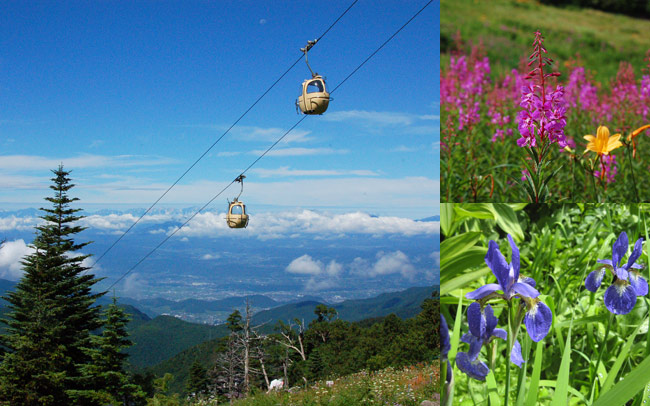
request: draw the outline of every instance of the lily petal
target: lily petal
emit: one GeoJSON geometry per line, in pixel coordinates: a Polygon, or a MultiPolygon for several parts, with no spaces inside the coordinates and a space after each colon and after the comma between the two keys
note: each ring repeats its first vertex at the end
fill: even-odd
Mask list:
{"type": "Polygon", "coordinates": [[[473,291],[466,294],[466,299],[477,300],[481,299],[490,294],[496,292],[494,291],[502,290],[502,287],[498,284],[488,284],[481,287],[473,291]]]}
{"type": "Polygon", "coordinates": [[[601,285],[604,275],[606,271],[604,267],[590,273],[585,280],[585,285],[586,289],[592,292],[596,292],[601,285]]]}
{"type": "Polygon", "coordinates": [[[621,147],[623,144],[619,140],[621,136],[621,134],[616,134],[608,138],[606,145],[604,147],[603,154],[607,155],[610,152],[617,148],[621,147]]]}
{"type": "Polygon", "coordinates": [[[634,308],[636,301],[636,290],[628,283],[624,281],[618,280],[607,288],[604,297],[604,301],[607,308],[611,313],[619,315],[627,314],[634,308]]]}
{"type": "Polygon", "coordinates": [[[549,307],[540,301],[536,301],[527,312],[524,318],[524,324],[526,325],[527,331],[530,337],[534,342],[538,342],[544,338],[548,333],[552,323],[553,316],[549,307]]]}

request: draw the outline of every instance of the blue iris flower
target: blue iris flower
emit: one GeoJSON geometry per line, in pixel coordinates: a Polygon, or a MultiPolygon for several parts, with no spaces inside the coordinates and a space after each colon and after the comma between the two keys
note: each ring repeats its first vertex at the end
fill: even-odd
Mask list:
{"type": "Polygon", "coordinates": [[[441,357],[443,362],[446,361],[447,363],[447,371],[446,380],[447,382],[451,381],[451,366],[448,359],[448,353],[451,347],[450,342],[450,338],[448,326],[445,317],[441,313],[441,324],[440,328],[441,344],[441,357]]]}
{"type": "Polygon", "coordinates": [[[481,300],[490,295],[499,296],[508,301],[515,297],[520,297],[526,303],[527,311],[524,320],[528,333],[533,341],[538,342],[546,336],[552,324],[552,313],[549,307],[538,299],[539,293],[535,288],[536,284],[534,279],[520,275],[520,253],[512,237],[508,234],[508,239],[512,253],[512,260],[509,265],[494,240],[489,241],[485,262],[492,271],[498,282],[485,285],[466,295],[467,299],[481,300]],[[495,293],[502,290],[502,294],[495,293]]]}
{"type": "Polygon", "coordinates": [[[471,377],[478,380],[483,381],[489,372],[488,366],[478,358],[481,349],[484,343],[489,343],[493,337],[500,338],[506,340],[508,333],[504,330],[496,327],[498,319],[494,316],[492,307],[488,304],[483,310],[478,302],[474,302],[468,308],[467,313],[469,328],[470,332],[465,334],[461,337],[461,341],[470,345],[468,352],[458,352],[456,359],[456,363],[459,369],[471,377]]]}
{"type": "Polygon", "coordinates": [[[587,277],[585,281],[585,287],[592,292],[596,292],[602,283],[603,278],[607,270],[610,270],[614,276],[613,283],[607,289],[604,296],[604,301],[607,308],[611,313],[620,315],[629,313],[634,307],[638,296],[645,296],[648,292],[648,282],[636,271],[644,267],[634,262],[642,255],[643,238],[639,238],[636,242],[627,262],[621,266],[620,264],[628,249],[628,239],[627,235],[623,230],[613,245],[612,250],[612,259],[599,259],[597,262],[603,265],[600,269],[591,272],[587,277]]]}

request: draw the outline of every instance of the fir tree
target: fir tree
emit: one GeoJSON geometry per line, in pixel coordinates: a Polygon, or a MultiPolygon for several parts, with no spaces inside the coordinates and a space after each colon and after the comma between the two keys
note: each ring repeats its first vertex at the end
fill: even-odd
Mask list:
{"type": "Polygon", "coordinates": [[[75,392],[75,398],[79,404],[85,404],[106,403],[127,405],[144,403],[145,394],[139,386],[131,382],[124,369],[124,365],[129,355],[121,351],[133,344],[128,338],[126,327],[130,319],[128,315],[117,304],[117,300],[114,296],[113,303],[109,305],[103,313],[104,319],[104,328],[101,336],[93,336],[94,347],[87,350],[91,358],[91,363],[82,366],[81,370],[89,388],[98,388],[75,392]]]}
{"type": "Polygon", "coordinates": [[[0,401],[7,401],[12,405],[63,405],[74,404],[70,397],[71,392],[87,388],[80,368],[91,361],[87,349],[93,346],[90,332],[102,326],[98,308],[94,304],[101,293],[91,293],[91,287],[98,281],[81,263],[89,256],[78,254],[88,243],[76,244],[73,237],[85,229],[74,223],[83,218],[75,214],[80,211],[69,206],[78,199],[68,197],[68,192],[74,185],[70,183],[69,174],[60,166],[54,173],[52,189],[55,195],[45,199],[53,205],[41,217],[45,222],[37,228],[36,236],[31,246],[35,251],[22,260],[24,274],[13,292],[4,297],[9,303],[8,319],[1,320],[7,325],[5,334],[1,338],[1,342],[7,349],[0,366],[0,401]]]}
{"type": "Polygon", "coordinates": [[[186,387],[187,392],[191,395],[198,397],[202,394],[206,393],[208,389],[209,381],[207,375],[207,371],[199,361],[195,360],[190,370],[190,372],[186,387]]]}

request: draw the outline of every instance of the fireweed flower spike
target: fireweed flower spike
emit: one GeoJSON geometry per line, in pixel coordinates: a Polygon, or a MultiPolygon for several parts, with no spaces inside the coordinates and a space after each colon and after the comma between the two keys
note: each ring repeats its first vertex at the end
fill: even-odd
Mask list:
{"type": "Polygon", "coordinates": [[[600,286],[607,269],[611,271],[614,277],[613,283],[607,289],[604,296],[604,301],[607,308],[611,313],[620,315],[629,313],[634,308],[637,296],[645,296],[648,292],[648,283],[636,270],[644,268],[640,265],[635,263],[642,253],[643,238],[639,238],[636,242],[633,250],[628,259],[627,263],[620,266],[621,261],[628,250],[628,238],[626,232],[621,232],[612,249],[612,259],[599,259],[597,262],[604,265],[600,269],[591,272],[587,277],[585,281],[585,287],[592,292],[596,292],[600,286]]]}
{"type": "Polygon", "coordinates": [[[465,298],[486,301],[494,297],[500,297],[507,301],[511,300],[515,297],[519,297],[524,300],[527,310],[523,321],[532,340],[537,342],[544,338],[550,329],[552,321],[552,313],[549,307],[537,299],[539,292],[535,289],[536,283],[532,278],[520,276],[520,256],[518,248],[510,234],[508,238],[512,253],[512,261],[509,265],[495,241],[490,240],[485,261],[497,279],[498,283],[487,284],[467,294],[465,298]],[[496,292],[503,291],[502,295],[496,292]]]}
{"type": "Polygon", "coordinates": [[[506,340],[508,333],[504,330],[496,327],[498,319],[494,316],[492,307],[488,304],[483,310],[478,302],[474,302],[467,309],[468,324],[470,333],[466,333],[461,337],[461,341],[470,345],[469,352],[458,352],[456,359],[456,363],[459,369],[471,377],[478,380],[483,381],[489,372],[488,366],[482,361],[477,358],[483,345],[488,343],[495,337],[506,340]]]}

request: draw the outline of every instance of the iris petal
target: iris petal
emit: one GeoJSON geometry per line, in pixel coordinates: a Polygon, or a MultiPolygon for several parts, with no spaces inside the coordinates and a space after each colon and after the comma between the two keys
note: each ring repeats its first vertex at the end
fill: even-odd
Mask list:
{"type": "Polygon", "coordinates": [[[441,313],[440,337],[441,335],[441,355],[443,359],[446,359],[448,353],[450,349],[450,338],[448,326],[445,317],[441,313]]]}
{"type": "Polygon", "coordinates": [[[605,272],[605,268],[600,268],[600,269],[590,272],[585,281],[585,286],[588,290],[592,292],[596,292],[601,285],[605,272]]]}
{"type": "Polygon", "coordinates": [[[486,254],[485,261],[488,266],[492,271],[502,288],[506,289],[508,285],[509,271],[509,267],[507,262],[504,256],[499,250],[498,244],[494,241],[490,240],[488,244],[488,250],[486,254]]]}
{"type": "Polygon", "coordinates": [[[499,328],[495,328],[492,333],[492,336],[503,339],[503,340],[507,340],[507,334],[506,330],[499,328]]]}
{"type": "Polygon", "coordinates": [[[622,231],[613,246],[612,253],[612,265],[614,268],[618,268],[621,260],[627,251],[628,249],[628,239],[627,235],[625,231],[622,231]]]}
{"type": "Polygon", "coordinates": [[[613,269],[612,262],[611,260],[605,259],[598,259],[597,262],[604,265],[609,269],[613,269]]]}
{"type": "Polygon", "coordinates": [[[533,287],[536,287],[536,282],[533,278],[529,277],[521,276],[521,274],[518,281],[524,283],[525,283],[533,287]]]}
{"type": "Polygon", "coordinates": [[[629,277],[629,272],[624,268],[617,268],[615,273],[619,280],[628,281],[629,277]]]}
{"type": "Polygon", "coordinates": [[[474,302],[467,308],[467,315],[469,330],[474,337],[484,337],[486,329],[486,320],[484,315],[478,302],[474,302]]]}
{"type": "Polygon", "coordinates": [[[511,265],[514,271],[514,275],[513,280],[516,281],[519,279],[520,267],[520,255],[519,250],[512,237],[509,233],[508,235],[508,239],[511,249],[512,253],[511,258],[511,265]]]}
{"type": "Polygon", "coordinates": [[[521,353],[521,346],[517,339],[516,341],[515,339],[514,345],[511,352],[510,358],[511,362],[512,362],[521,368],[525,361],[521,353]]]}
{"type": "Polygon", "coordinates": [[[626,268],[630,269],[632,266],[641,255],[642,253],[643,238],[639,238],[636,242],[633,250],[629,257],[628,262],[626,268]]]}
{"type": "Polygon", "coordinates": [[[501,285],[497,284],[487,284],[473,291],[466,294],[466,299],[477,300],[481,299],[498,290],[502,290],[501,285]]]}
{"type": "Polygon", "coordinates": [[[525,283],[518,282],[513,285],[513,291],[523,296],[531,298],[535,298],[539,296],[539,291],[538,291],[533,287],[526,283],[525,283]]]}
{"type": "Polygon", "coordinates": [[[533,341],[538,342],[548,334],[552,323],[552,313],[549,307],[542,302],[536,300],[536,303],[529,309],[524,318],[524,323],[526,326],[528,334],[533,341]]]}
{"type": "Polygon", "coordinates": [[[494,315],[492,307],[488,304],[485,308],[484,310],[484,314],[486,322],[485,336],[481,337],[486,338],[490,337],[497,324],[498,320],[497,319],[494,315]]]}
{"type": "Polygon", "coordinates": [[[630,284],[635,290],[637,296],[644,296],[648,294],[648,283],[642,276],[635,272],[631,272],[629,280],[630,284]]]}
{"type": "Polygon", "coordinates": [[[620,315],[629,313],[633,308],[636,302],[636,291],[630,284],[623,281],[618,281],[607,288],[604,297],[604,301],[607,308],[611,313],[620,315]]]}
{"type": "Polygon", "coordinates": [[[485,363],[477,359],[473,361],[471,361],[467,353],[459,352],[456,358],[456,363],[459,369],[465,373],[469,376],[480,381],[484,381],[486,376],[489,372],[489,369],[485,363]]]}

